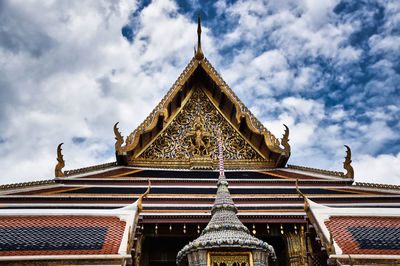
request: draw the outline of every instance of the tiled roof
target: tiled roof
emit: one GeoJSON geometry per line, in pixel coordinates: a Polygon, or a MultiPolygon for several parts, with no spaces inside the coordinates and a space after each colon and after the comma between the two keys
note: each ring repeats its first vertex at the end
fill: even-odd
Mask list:
{"type": "Polygon", "coordinates": [[[298,179],[300,180],[305,179],[323,179],[322,177],[318,177],[311,175],[297,173],[288,171],[280,170],[275,170],[266,172],[267,173],[276,174],[283,177],[283,178],[298,179]]]}
{"type": "MultiPolygon", "coordinates": [[[[135,195],[142,194],[146,188],[140,187],[103,187],[83,187],[82,188],[74,187],[70,189],[65,189],[65,187],[59,191],[55,191],[47,194],[79,194],[83,195],[85,194],[92,195],[90,194],[111,195],[135,195]]],[[[181,187],[173,187],[169,186],[167,187],[153,187],[151,193],[153,195],[171,195],[175,194],[178,195],[215,195],[217,190],[215,187],[188,187],[184,189],[181,187]]],[[[297,195],[297,192],[295,188],[256,187],[246,187],[244,188],[232,187],[230,191],[232,195],[258,195],[256,194],[265,195],[297,195]]],[[[353,195],[358,193],[350,191],[330,189],[316,188],[303,188],[302,191],[308,195],[353,195]]]]}
{"type": "Polygon", "coordinates": [[[115,169],[98,173],[89,174],[82,177],[83,178],[106,178],[128,173],[133,171],[133,169],[131,168],[117,168],[119,169],[115,169]]]}
{"type": "MultiPolygon", "coordinates": [[[[173,178],[196,179],[217,179],[220,174],[216,171],[191,171],[157,170],[141,170],[143,171],[138,171],[122,175],[124,177],[142,177],[173,178]]],[[[269,175],[268,172],[246,171],[233,171],[229,173],[229,179],[278,179],[282,178],[274,175],[269,175]]]]}
{"type": "Polygon", "coordinates": [[[383,255],[400,255],[400,217],[363,217],[355,216],[351,217],[331,216],[329,221],[324,222],[331,234],[333,234],[333,238],[342,250],[342,254],[360,254],[383,255]]]}
{"type": "Polygon", "coordinates": [[[37,216],[33,217],[21,216],[15,216],[11,217],[0,217],[0,256],[17,256],[40,255],[77,255],[100,254],[118,254],[118,250],[120,246],[126,223],[115,217],[64,216],[37,216]]]}

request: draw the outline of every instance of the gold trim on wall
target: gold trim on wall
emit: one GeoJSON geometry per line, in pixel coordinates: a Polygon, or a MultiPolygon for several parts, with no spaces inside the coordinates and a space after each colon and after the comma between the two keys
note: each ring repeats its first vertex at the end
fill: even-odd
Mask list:
{"type": "Polygon", "coordinates": [[[252,253],[249,251],[247,252],[208,252],[207,255],[207,266],[213,266],[213,263],[224,263],[228,266],[233,266],[233,263],[238,263],[238,259],[240,264],[245,263],[250,266],[254,266],[252,253]]]}

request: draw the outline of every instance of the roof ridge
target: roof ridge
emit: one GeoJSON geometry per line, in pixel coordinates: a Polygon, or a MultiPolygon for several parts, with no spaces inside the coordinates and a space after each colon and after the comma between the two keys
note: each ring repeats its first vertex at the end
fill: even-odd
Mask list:
{"type": "Polygon", "coordinates": [[[167,113],[166,106],[174,97],[174,92],[178,91],[181,86],[182,86],[197,64],[198,60],[193,57],[172,86],[158,104],[140,125],[133,131],[128,135],[125,142],[125,146],[120,147],[119,151],[120,150],[126,151],[132,149],[136,146],[139,141],[139,134],[146,130],[151,126],[152,126],[160,114],[163,113],[163,114],[167,113]]]}
{"type": "Polygon", "coordinates": [[[396,185],[382,184],[377,183],[359,182],[355,182],[354,185],[356,186],[363,187],[374,188],[385,189],[400,190],[400,185],[396,185]]]}
{"type": "Polygon", "coordinates": [[[301,170],[309,172],[321,174],[333,176],[344,177],[344,173],[343,172],[327,170],[315,168],[308,167],[295,165],[288,164],[287,167],[288,168],[290,169],[301,170]]]}
{"type": "Polygon", "coordinates": [[[117,162],[108,162],[110,163],[105,163],[91,166],[82,168],[75,169],[69,170],[65,170],[64,173],[65,176],[69,176],[77,174],[85,173],[97,170],[108,168],[113,166],[117,166],[117,162]]]}
{"type": "Polygon", "coordinates": [[[268,137],[267,139],[270,145],[270,147],[281,152],[285,149],[280,148],[280,143],[279,139],[274,136],[252,113],[247,107],[234,92],[224,80],[220,74],[219,74],[206,57],[202,61],[211,73],[208,74],[213,74],[218,82],[217,84],[222,88],[236,105],[238,107],[237,118],[243,115],[247,116],[248,125],[261,134],[268,137]]]}
{"type": "Polygon", "coordinates": [[[18,183],[14,183],[2,185],[0,185],[0,189],[4,190],[13,189],[23,188],[35,186],[44,185],[48,185],[55,184],[55,179],[46,179],[48,180],[32,181],[18,183]]]}

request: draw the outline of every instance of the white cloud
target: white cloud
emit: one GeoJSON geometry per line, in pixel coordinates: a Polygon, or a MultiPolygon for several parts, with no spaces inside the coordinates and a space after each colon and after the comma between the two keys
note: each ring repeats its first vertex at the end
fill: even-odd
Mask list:
{"type": "Polygon", "coordinates": [[[365,155],[359,156],[355,158],[353,163],[355,171],[355,181],[358,182],[381,183],[382,184],[399,184],[400,176],[400,152],[396,155],[386,154],[382,154],[378,156],[374,157],[370,155],[365,155]]]}

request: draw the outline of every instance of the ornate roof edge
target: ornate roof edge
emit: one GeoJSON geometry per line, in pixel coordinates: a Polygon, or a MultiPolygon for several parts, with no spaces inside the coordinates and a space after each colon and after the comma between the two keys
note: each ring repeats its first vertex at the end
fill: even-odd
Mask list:
{"type": "Polygon", "coordinates": [[[114,125],[114,132],[117,140],[116,143],[116,152],[119,154],[123,154],[135,148],[139,141],[139,137],[141,133],[149,132],[157,125],[158,119],[162,115],[164,119],[168,118],[167,106],[172,100],[181,88],[189,78],[196,68],[200,65],[219,87],[235,106],[237,111],[236,116],[237,123],[240,123],[241,118],[245,118],[246,124],[253,132],[264,136],[265,143],[270,150],[288,157],[290,156],[290,146],[288,142],[289,130],[285,124],[285,132],[282,141],[283,148],[280,147],[281,143],[251,112],[241,101],[233,91],[222,78],[211,64],[205,57],[201,60],[199,60],[193,57],[179,77],[163,98],[143,122],[132,132],[126,137],[125,146],[121,146],[120,140],[121,138],[118,129],[114,125]]]}
{"type": "Polygon", "coordinates": [[[355,182],[354,185],[359,187],[368,188],[388,189],[391,190],[400,190],[400,186],[398,185],[381,184],[375,183],[359,182],[355,182]]]}
{"type": "Polygon", "coordinates": [[[119,150],[116,144],[116,152],[120,154],[124,154],[128,151],[133,150],[137,145],[139,141],[139,137],[141,133],[147,132],[151,130],[156,126],[159,116],[163,116],[164,119],[168,118],[168,114],[167,107],[172,100],[176,94],[194,71],[198,64],[198,60],[193,57],[181,74],[167,93],[159,103],[142,123],[132,132],[128,135],[125,142],[125,146],[119,147],[119,150]]]}
{"type": "Polygon", "coordinates": [[[70,176],[72,175],[85,173],[93,171],[98,170],[109,168],[115,166],[117,166],[117,162],[108,162],[110,163],[106,163],[92,166],[81,168],[69,170],[65,170],[64,172],[65,176],[70,176]]]}
{"type": "MultiPolygon", "coordinates": [[[[290,145],[288,144],[283,148],[280,147],[280,141],[259,121],[243,103],[219,74],[208,60],[207,58],[204,58],[201,65],[207,73],[221,89],[236,107],[236,119],[238,123],[240,123],[241,117],[245,118],[246,123],[250,130],[254,131],[253,132],[264,136],[264,140],[268,147],[271,151],[286,155],[288,158],[290,155],[290,145]]],[[[285,130],[283,141],[288,140],[289,131],[286,125],[285,127],[288,130],[285,130]]]]}
{"type": "Polygon", "coordinates": [[[289,169],[300,170],[315,173],[327,175],[331,176],[344,177],[345,177],[343,172],[333,171],[320,169],[307,167],[294,165],[288,164],[287,167],[289,169]]]}
{"type": "Polygon", "coordinates": [[[56,180],[54,179],[50,179],[48,180],[44,180],[28,182],[16,183],[10,184],[0,185],[0,190],[18,189],[23,188],[35,186],[47,185],[51,185],[56,183],[56,180]]]}

